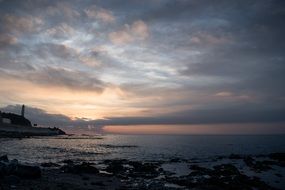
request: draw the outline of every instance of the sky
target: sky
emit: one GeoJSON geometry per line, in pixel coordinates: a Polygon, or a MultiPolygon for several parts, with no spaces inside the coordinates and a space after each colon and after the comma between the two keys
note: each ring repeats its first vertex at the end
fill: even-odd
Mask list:
{"type": "Polygon", "coordinates": [[[248,0],[244,1],[228,0],[109,0],[70,0],[66,1],[34,0],[19,1],[9,0],[0,0],[0,106],[2,111],[19,112],[21,104],[27,105],[26,117],[39,125],[69,127],[75,129],[133,133],[189,133],[247,133],[285,133],[285,74],[285,0],[248,0]]]}

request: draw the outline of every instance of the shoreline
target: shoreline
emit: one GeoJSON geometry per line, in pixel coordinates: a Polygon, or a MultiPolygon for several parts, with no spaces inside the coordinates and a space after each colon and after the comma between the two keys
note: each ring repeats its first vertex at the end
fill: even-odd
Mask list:
{"type": "MultiPolygon", "coordinates": [[[[17,172],[3,174],[0,167],[0,175],[2,172],[2,190],[17,188],[16,189],[26,190],[32,187],[36,189],[53,189],[57,190],[70,189],[74,190],[79,189],[149,189],[153,190],[158,189],[174,190],[177,189],[252,189],[284,189],[282,180],[285,174],[285,153],[273,153],[266,155],[240,155],[234,154],[226,156],[214,158],[207,161],[196,159],[183,160],[178,158],[173,158],[168,161],[163,161],[157,160],[152,162],[138,161],[123,159],[104,160],[96,164],[85,162],[76,162],[72,160],[65,160],[59,163],[52,163],[54,162],[45,163],[35,166],[28,165],[27,167],[35,167],[40,171],[41,175],[35,175],[33,173],[29,179],[29,172],[25,171],[27,175],[23,178],[18,176],[17,172]],[[263,174],[271,174],[275,179],[269,183],[261,178],[263,174]],[[179,168],[188,170],[181,173],[174,172],[179,168]],[[280,179],[277,184],[276,179],[280,179]]],[[[9,160],[6,156],[0,157],[0,164],[3,170],[3,163],[9,166],[16,163],[20,166],[22,165],[15,160],[9,160]]]]}

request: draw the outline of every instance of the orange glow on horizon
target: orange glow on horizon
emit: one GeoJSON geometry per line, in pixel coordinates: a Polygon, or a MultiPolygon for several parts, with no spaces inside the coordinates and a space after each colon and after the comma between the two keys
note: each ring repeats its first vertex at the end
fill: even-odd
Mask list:
{"type": "Polygon", "coordinates": [[[206,125],[202,124],[198,125],[127,125],[107,126],[103,127],[103,130],[108,133],[123,134],[166,134],[189,135],[202,135],[228,134],[285,134],[285,126],[282,122],[277,124],[214,124],[206,125]]]}
{"type": "Polygon", "coordinates": [[[130,116],[141,115],[144,109],[124,106],[123,111],[121,106],[128,103],[124,99],[124,93],[116,87],[111,87],[107,88],[101,93],[92,91],[74,90],[60,87],[50,86],[42,86],[34,84],[30,82],[12,79],[5,79],[1,78],[0,83],[1,88],[0,93],[3,94],[9,92],[18,92],[12,96],[6,96],[4,101],[9,102],[12,104],[25,104],[28,106],[40,108],[54,114],[63,114],[73,119],[77,117],[82,117],[92,119],[100,119],[115,116],[119,117],[122,116],[130,116]]]}

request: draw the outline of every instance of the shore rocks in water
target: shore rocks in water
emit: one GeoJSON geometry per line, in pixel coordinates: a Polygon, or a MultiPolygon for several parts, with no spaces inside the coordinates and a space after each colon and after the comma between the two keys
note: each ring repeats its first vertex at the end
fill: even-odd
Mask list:
{"type": "Polygon", "coordinates": [[[243,159],[243,156],[242,156],[238,154],[230,154],[229,157],[229,159],[243,159]]]}
{"type": "Polygon", "coordinates": [[[6,155],[2,155],[4,156],[0,156],[0,161],[3,162],[9,162],[8,156],[6,155]]]}
{"type": "Polygon", "coordinates": [[[40,178],[41,176],[41,169],[37,166],[33,166],[23,165],[18,163],[18,160],[15,159],[11,161],[9,161],[7,156],[3,156],[0,158],[5,158],[1,161],[0,159],[0,177],[4,177],[11,176],[11,175],[16,176],[22,179],[33,179],[40,178]]]}
{"type": "Polygon", "coordinates": [[[159,176],[160,172],[158,169],[160,165],[161,164],[153,163],[145,163],[137,161],[119,160],[106,160],[103,162],[109,166],[106,167],[106,171],[115,175],[120,175],[118,176],[124,178],[128,177],[135,178],[142,177],[148,179],[153,178],[159,176]]]}
{"type": "Polygon", "coordinates": [[[92,164],[84,162],[81,164],[76,164],[76,165],[72,163],[73,164],[68,164],[66,165],[61,167],[61,170],[66,173],[80,174],[84,173],[93,174],[98,174],[99,172],[99,171],[96,167],[92,166],[92,164]]]}
{"type": "Polygon", "coordinates": [[[45,162],[47,163],[43,163],[42,162],[41,167],[59,167],[60,165],[55,163],[49,162],[45,162]]]}
{"type": "Polygon", "coordinates": [[[40,178],[41,176],[41,169],[37,166],[18,165],[18,166],[14,174],[15,175],[21,178],[26,179],[33,179],[40,178]]]}
{"type": "MultiPolygon", "coordinates": [[[[43,180],[47,180],[47,174],[50,176],[56,175],[62,179],[58,184],[68,184],[71,180],[75,179],[77,184],[83,184],[83,189],[90,189],[90,185],[108,189],[112,184],[107,183],[112,179],[118,180],[125,189],[148,189],[152,190],[161,189],[169,190],[180,189],[202,189],[211,190],[215,189],[230,190],[248,190],[257,189],[266,190],[275,189],[268,185],[275,186],[270,183],[266,184],[263,177],[257,174],[260,171],[266,171],[274,165],[278,166],[283,159],[282,154],[272,154],[271,157],[267,155],[261,157],[241,155],[230,155],[235,161],[228,160],[229,156],[224,156],[222,161],[208,163],[204,160],[196,163],[177,158],[177,159],[165,161],[132,161],[124,159],[118,160],[105,160],[99,163],[98,168],[103,169],[100,172],[93,164],[84,162],[79,164],[70,160],[61,161],[60,164],[65,163],[61,168],[59,164],[50,162],[42,163],[40,167],[52,167],[47,169],[43,169],[42,178],[38,180],[30,180],[22,181],[22,179],[35,179],[41,177],[41,171],[39,167],[19,164],[17,160],[9,160],[7,156],[0,156],[0,182],[4,180],[6,184],[18,184],[17,186],[24,184],[28,181],[32,183],[42,183],[43,180]],[[251,177],[244,174],[244,166],[248,171],[248,167],[252,170],[250,173],[255,173],[262,178],[251,177]],[[174,166],[174,171],[178,171],[182,167],[186,169],[183,173],[172,173],[174,166]],[[198,164],[204,164],[210,168],[204,167],[198,164]],[[106,179],[104,183],[100,181],[102,178],[106,179]],[[169,165],[169,162],[171,167],[163,167],[169,165]],[[91,181],[97,178],[100,180],[91,181]],[[186,170],[188,165],[190,170],[186,170]],[[217,164],[219,163],[228,163],[226,164],[217,164]]],[[[284,176],[282,172],[277,170],[272,174],[280,178],[284,176]]],[[[55,180],[52,176],[49,180],[55,180]]]]}
{"type": "Polygon", "coordinates": [[[134,177],[154,178],[158,176],[159,176],[160,172],[158,171],[158,167],[159,165],[155,163],[149,163],[133,162],[129,162],[131,163],[129,164],[133,166],[133,170],[131,170],[131,176],[134,177]]]}
{"type": "Polygon", "coordinates": [[[282,165],[282,164],[276,161],[269,160],[257,161],[251,157],[249,156],[248,156],[243,159],[246,165],[252,169],[254,171],[258,173],[265,171],[271,170],[273,165],[283,166],[282,165]]]}
{"type": "Polygon", "coordinates": [[[193,170],[190,174],[186,176],[176,177],[166,177],[166,180],[171,183],[190,188],[203,189],[231,189],[235,190],[241,189],[245,189],[245,190],[254,188],[259,189],[273,189],[256,177],[252,177],[252,178],[240,173],[238,169],[234,165],[230,164],[220,164],[222,165],[217,165],[212,168],[214,169],[205,168],[195,165],[190,166],[190,169],[193,170]]]}
{"type": "Polygon", "coordinates": [[[124,172],[125,172],[125,167],[123,166],[124,160],[114,160],[110,162],[109,161],[108,167],[107,165],[106,171],[110,173],[117,174],[124,172]]]}
{"type": "Polygon", "coordinates": [[[285,153],[274,153],[267,155],[270,156],[268,157],[274,160],[276,160],[283,164],[284,167],[285,163],[285,153]]]}

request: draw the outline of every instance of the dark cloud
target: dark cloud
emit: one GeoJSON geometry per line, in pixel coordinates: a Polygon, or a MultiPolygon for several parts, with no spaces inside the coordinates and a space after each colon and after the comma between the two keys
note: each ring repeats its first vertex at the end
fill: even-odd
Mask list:
{"type": "Polygon", "coordinates": [[[28,81],[35,84],[48,87],[57,87],[69,89],[75,91],[91,91],[101,93],[108,85],[95,77],[85,72],[65,69],[63,68],[46,67],[41,69],[36,69],[25,72],[27,73],[22,74],[18,72],[13,72],[13,73],[2,71],[0,70],[2,77],[18,80],[28,81]]]}
{"type": "MultiPolygon", "coordinates": [[[[236,109],[236,107],[223,108],[215,109],[195,110],[191,110],[169,114],[164,115],[155,117],[112,117],[104,119],[92,120],[87,120],[83,118],[72,119],[64,115],[58,114],[50,114],[45,111],[41,109],[30,107],[26,107],[26,118],[30,119],[32,122],[42,126],[57,126],[69,129],[68,127],[75,127],[89,129],[95,129],[101,131],[103,126],[112,125],[152,125],[159,124],[157,125],[166,124],[227,124],[236,123],[234,124],[251,123],[284,123],[285,121],[284,117],[285,112],[285,108],[277,109],[265,109],[261,107],[245,107],[242,109],[236,109]]],[[[19,113],[21,109],[21,105],[10,105],[0,109],[2,111],[8,112],[19,113]]]]}
{"type": "Polygon", "coordinates": [[[69,60],[73,58],[75,58],[76,59],[78,55],[77,54],[76,50],[72,48],[62,44],[48,43],[42,43],[40,44],[39,44],[34,48],[33,53],[43,59],[54,58],[54,57],[59,58],[65,60],[69,60]]]}
{"type": "Polygon", "coordinates": [[[261,108],[256,106],[251,108],[247,107],[239,107],[235,107],[212,109],[206,109],[196,110],[196,109],[180,112],[154,117],[120,117],[108,118],[105,120],[97,120],[95,124],[100,125],[146,125],[161,124],[215,124],[238,123],[280,123],[285,122],[284,113],[285,115],[285,108],[275,109],[261,108]]]}
{"type": "Polygon", "coordinates": [[[74,90],[80,90],[93,91],[102,92],[104,89],[105,85],[103,82],[96,78],[91,76],[86,73],[78,71],[64,69],[62,68],[57,68],[47,67],[35,73],[31,73],[24,77],[22,78],[41,85],[53,86],[64,87],[74,90]]]}
{"type": "Polygon", "coordinates": [[[0,49],[1,49],[6,47],[17,43],[17,38],[13,36],[4,34],[0,36],[0,49]]]}

